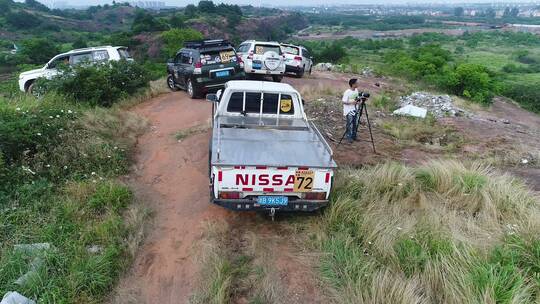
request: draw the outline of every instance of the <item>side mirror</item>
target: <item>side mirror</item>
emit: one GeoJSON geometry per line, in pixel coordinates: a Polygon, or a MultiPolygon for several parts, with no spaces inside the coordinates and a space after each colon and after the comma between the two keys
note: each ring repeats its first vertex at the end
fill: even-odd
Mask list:
{"type": "Polygon", "coordinates": [[[206,100],[210,102],[218,102],[219,100],[218,96],[216,95],[218,94],[207,94],[206,96],[206,100]]]}

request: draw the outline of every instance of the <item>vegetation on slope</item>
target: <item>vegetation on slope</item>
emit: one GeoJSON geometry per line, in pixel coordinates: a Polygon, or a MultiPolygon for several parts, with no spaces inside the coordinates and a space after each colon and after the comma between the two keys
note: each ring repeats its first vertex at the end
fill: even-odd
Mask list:
{"type": "Polygon", "coordinates": [[[509,176],[500,174],[492,169],[478,164],[464,164],[453,161],[433,161],[415,169],[393,162],[357,170],[342,170],[337,177],[331,205],[325,213],[319,236],[319,247],[324,253],[320,268],[323,277],[334,288],[336,300],[341,303],[530,303],[540,301],[540,284],[539,277],[540,243],[537,238],[540,228],[540,207],[538,199],[521,183],[509,176]]]}
{"type": "MultiPolygon", "coordinates": [[[[94,108],[92,104],[102,104],[102,96],[75,96],[64,90],[56,90],[46,94],[38,100],[30,96],[18,95],[10,99],[0,99],[0,211],[0,244],[0,295],[12,289],[44,303],[60,302],[65,303],[99,303],[110,290],[118,277],[127,266],[141,238],[140,230],[147,211],[133,203],[133,195],[127,186],[118,181],[117,177],[128,172],[132,151],[137,137],[147,126],[141,118],[118,107],[108,108],[94,108]],[[40,250],[21,250],[19,244],[49,243],[51,248],[40,250]]],[[[79,68],[80,75],[70,75],[74,78],[92,74],[86,81],[90,88],[101,84],[101,77],[118,77],[126,71],[109,67],[99,71],[94,67],[79,68]]],[[[149,82],[130,77],[126,86],[142,84],[143,90],[149,82]]],[[[128,95],[120,94],[111,102],[118,102],[128,95]]],[[[62,77],[64,81],[70,82],[69,77],[62,77]]]]}

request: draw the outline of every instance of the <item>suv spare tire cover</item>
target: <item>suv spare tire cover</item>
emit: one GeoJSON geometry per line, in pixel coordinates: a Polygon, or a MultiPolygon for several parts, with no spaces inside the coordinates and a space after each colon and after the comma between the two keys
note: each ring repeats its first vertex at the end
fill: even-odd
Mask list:
{"type": "Polygon", "coordinates": [[[280,55],[273,51],[267,51],[264,55],[264,64],[267,69],[271,70],[275,70],[280,66],[281,60],[280,55]]]}

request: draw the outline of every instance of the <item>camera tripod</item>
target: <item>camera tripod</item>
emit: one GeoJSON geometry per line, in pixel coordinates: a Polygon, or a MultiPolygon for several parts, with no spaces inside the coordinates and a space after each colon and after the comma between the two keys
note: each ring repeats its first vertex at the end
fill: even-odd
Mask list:
{"type": "MultiPolygon", "coordinates": [[[[338,148],[340,146],[343,140],[347,134],[347,130],[350,128],[352,123],[356,121],[356,127],[355,134],[359,133],[358,132],[358,129],[360,125],[362,115],[365,114],[366,119],[369,132],[371,140],[366,140],[367,142],[371,142],[372,144],[373,152],[376,153],[372,131],[370,122],[367,109],[367,105],[365,103],[367,99],[365,98],[361,98],[359,102],[355,105],[354,116],[353,120],[347,123],[346,130],[340,140],[338,144],[338,148]],[[359,103],[360,105],[360,109],[358,109],[359,103]]],[[[350,112],[349,114],[346,115],[350,115],[350,112]]]]}

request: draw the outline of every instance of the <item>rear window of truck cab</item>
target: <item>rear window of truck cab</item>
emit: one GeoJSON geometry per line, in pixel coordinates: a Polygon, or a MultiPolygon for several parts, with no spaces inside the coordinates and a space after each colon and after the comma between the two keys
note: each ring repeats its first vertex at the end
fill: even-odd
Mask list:
{"type": "Polygon", "coordinates": [[[257,114],[261,113],[261,105],[262,107],[262,114],[268,114],[293,115],[295,110],[292,96],[288,94],[270,93],[263,93],[261,98],[261,93],[253,92],[233,92],[230,97],[227,107],[227,112],[232,113],[236,113],[257,114]]]}
{"type": "Polygon", "coordinates": [[[225,64],[237,61],[236,52],[232,49],[217,50],[211,51],[202,51],[200,55],[200,61],[203,65],[220,64],[225,64]]]}

